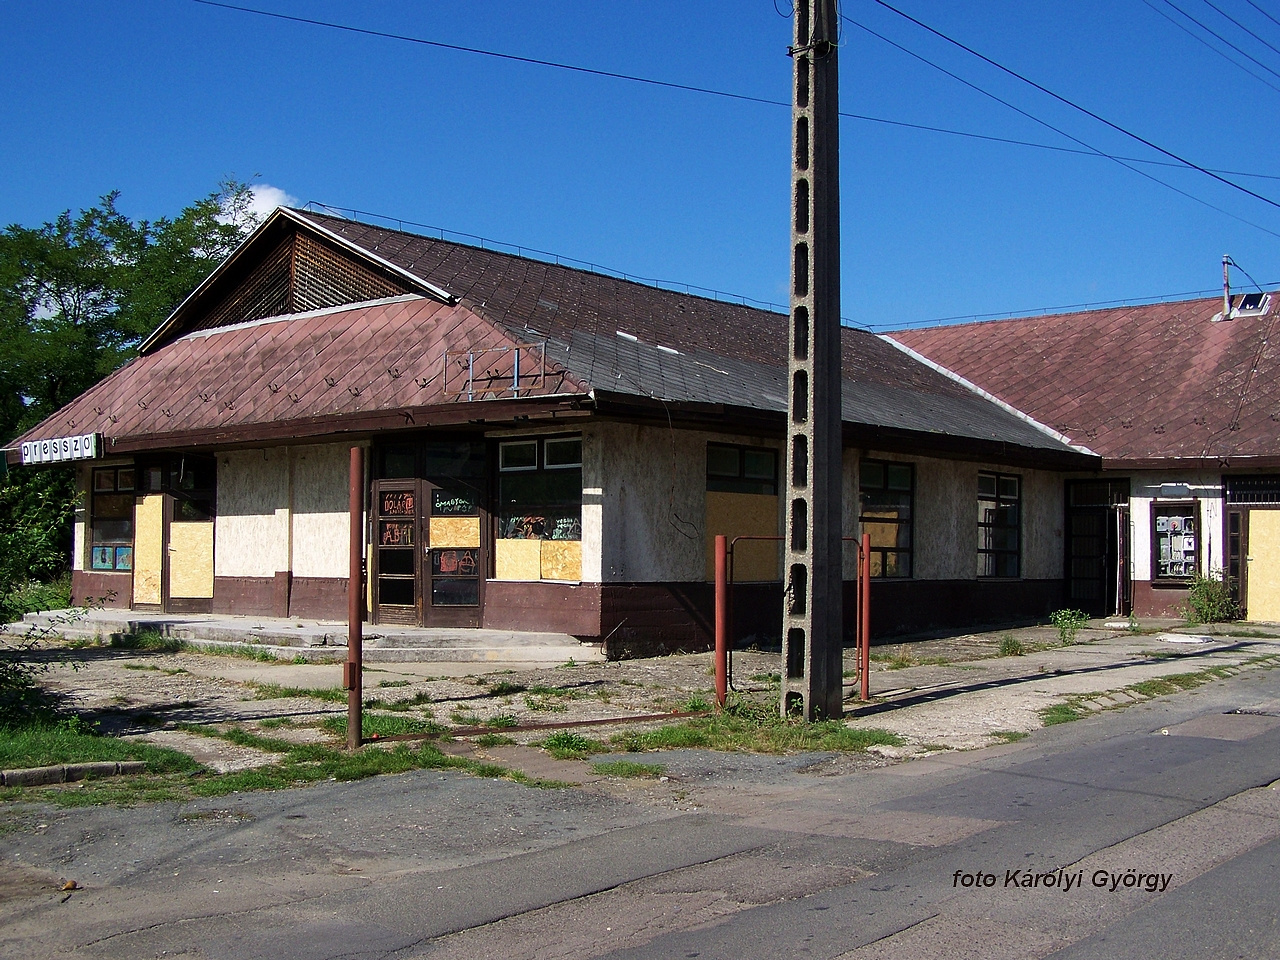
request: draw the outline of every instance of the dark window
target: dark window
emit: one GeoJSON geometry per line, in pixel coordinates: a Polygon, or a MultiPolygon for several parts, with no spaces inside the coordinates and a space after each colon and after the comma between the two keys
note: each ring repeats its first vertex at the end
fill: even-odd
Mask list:
{"type": "Polygon", "coordinates": [[[710,443],[707,447],[707,491],[777,495],[777,451],[765,448],[756,448],[710,443]]]}
{"type": "Polygon", "coordinates": [[[1225,478],[1226,494],[1226,502],[1230,504],[1271,504],[1280,503],[1280,476],[1269,475],[1259,476],[1230,476],[1225,478]]]}
{"type": "Polygon", "coordinates": [[[93,469],[90,524],[89,567],[96,571],[132,571],[134,524],[134,504],[135,472],[133,467],[93,469]]]}
{"type": "Polygon", "coordinates": [[[995,577],[1014,578],[1020,576],[1020,477],[993,473],[978,473],[978,543],[977,572],[979,577],[995,577]]]}
{"type": "Polygon", "coordinates": [[[498,539],[581,540],[582,473],[580,437],[506,441],[499,444],[499,502],[498,539]]]}
{"type": "Polygon", "coordinates": [[[1198,530],[1198,502],[1193,500],[1173,503],[1165,502],[1153,503],[1151,512],[1152,520],[1152,562],[1153,580],[1169,582],[1189,582],[1198,570],[1199,543],[1198,530]]]}
{"type": "Polygon", "coordinates": [[[912,576],[914,468],[911,464],[869,460],[863,460],[860,465],[859,486],[859,519],[862,533],[870,535],[871,547],[871,577],[904,578],[912,576]]]}

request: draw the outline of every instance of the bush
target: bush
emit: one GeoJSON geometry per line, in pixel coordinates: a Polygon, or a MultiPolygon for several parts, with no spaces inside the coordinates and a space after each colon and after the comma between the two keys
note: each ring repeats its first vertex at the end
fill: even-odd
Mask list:
{"type": "Polygon", "coordinates": [[[1011,634],[1007,634],[1002,637],[999,648],[999,653],[1000,657],[1019,656],[1024,655],[1026,651],[1023,643],[1011,634]]]}
{"type": "Polygon", "coordinates": [[[1082,611],[1073,609],[1061,609],[1051,613],[1049,619],[1053,626],[1057,629],[1060,643],[1064,646],[1074,643],[1077,632],[1087,624],[1089,619],[1088,615],[1082,611]]]}
{"type": "Polygon", "coordinates": [[[1207,577],[1196,574],[1189,589],[1188,596],[1182,607],[1182,613],[1185,619],[1192,623],[1203,624],[1230,621],[1238,618],[1239,612],[1237,603],[1231,596],[1229,585],[1218,570],[1207,577]]]}

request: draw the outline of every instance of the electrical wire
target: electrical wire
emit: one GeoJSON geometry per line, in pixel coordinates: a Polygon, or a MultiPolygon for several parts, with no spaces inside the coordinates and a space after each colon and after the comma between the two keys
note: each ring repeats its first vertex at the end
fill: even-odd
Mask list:
{"type": "Polygon", "coordinates": [[[1158,15],[1199,43],[1255,79],[1279,93],[1280,88],[1262,76],[1237,61],[1193,31],[1184,24],[1176,20],[1149,0],[1141,0],[1145,5],[1158,15]]]}
{"type": "MultiPolygon", "coordinates": [[[[1080,145],[1099,157],[1108,159],[1141,176],[1205,207],[1280,239],[1280,233],[1231,212],[1137,168],[1132,164],[1116,156],[1103,151],[977,85],[940,65],[918,54],[858,21],[846,17],[851,23],[920,62],[932,67],[960,83],[1016,112],[1026,118],[1080,145]]],[[[1210,175],[1229,184],[1232,183],[1215,174],[1210,175]]],[[[1233,184],[1238,189],[1251,194],[1247,189],[1233,184]]],[[[874,0],[880,4],[884,0],[874,0]]]]}
{"type": "Polygon", "coordinates": [[[1280,26],[1280,21],[1274,16],[1260,6],[1253,0],[1246,0],[1247,3],[1278,26],[1280,26]]]}
{"type": "Polygon", "coordinates": [[[1252,276],[1229,256],[1225,258],[1227,265],[1234,267],[1247,278],[1250,282],[1260,293],[1264,292],[1262,288],[1252,276]]]}
{"type": "MultiPolygon", "coordinates": [[[[553,61],[524,57],[471,47],[450,44],[411,36],[379,31],[328,21],[294,16],[213,0],[191,0],[199,4],[260,16],[423,45],[553,68],[586,73],[610,78],[762,104],[790,108],[792,104],[783,101],[682,84],[622,73],[598,70],[553,61]]],[[[859,121],[900,127],[964,138],[1086,156],[1100,156],[1097,150],[1083,150],[1037,142],[995,136],[924,124],[920,124],[842,111],[840,117],[859,121]]],[[[1280,180],[1280,175],[1230,170],[1214,169],[1216,173],[1262,179],[1280,180]]],[[[1182,163],[1122,156],[1118,158],[1128,162],[1159,166],[1184,167],[1182,163]]]]}
{"type": "Polygon", "coordinates": [[[1032,87],[1065,105],[1169,158],[1206,175],[1232,188],[1280,209],[1280,203],[1240,185],[1170,151],[1133,132],[1062,96],[1021,74],[900,10],[885,0],[872,0],[878,5],[1016,79],[1032,87]]]}
{"type": "Polygon", "coordinates": [[[1257,63],[1261,68],[1280,79],[1280,73],[1253,57],[1246,51],[1218,33],[1170,0],[1162,0],[1163,3],[1177,12],[1205,32],[1226,45],[1239,54],[1257,63]]]}
{"type": "Polygon", "coordinates": [[[1280,48],[1278,48],[1269,41],[1259,35],[1250,28],[1233,17],[1210,0],[1201,0],[1209,7],[1261,44],[1267,47],[1275,53],[1280,54],[1280,48]]]}

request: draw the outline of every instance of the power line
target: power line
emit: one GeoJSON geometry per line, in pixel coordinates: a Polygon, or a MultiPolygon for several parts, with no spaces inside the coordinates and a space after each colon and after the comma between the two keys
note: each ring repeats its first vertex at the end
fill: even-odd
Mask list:
{"type": "Polygon", "coordinates": [[[1057,127],[930,60],[910,50],[904,46],[850,17],[842,15],[843,19],[867,32],[911,57],[935,69],[962,84],[1001,104],[1040,125],[1078,144],[1097,156],[1108,159],[1131,171],[1184,197],[1222,214],[1277,238],[1280,234],[1266,227],[1242,217],[1141,170],[1117,156],[1102,151],[1083,140],[1057,127]]]}
{"type": "Polygon", "coordinates": [[[1278,26],[1280,26],[1280,20],[1279,20],[1260,6],[1253,0],[1246,0],[1247,3],[1278,26]]]}
{"type": "Polygon", "coordinates": [[[1280,54],[1280,49],[1255,32],[1249,27],[1237,20],[1228,13],[1209,0],[1202,1],[1221,16],[1229,21],[1241,30],[1275,53],[1280,54]]]}
{"type": "MultiPolygon", "coordinates": [[[[1197,299],[1221,293],[1221,287],[1201,290],[1189,291],[1152,296],[1080,303],[1023,310],[964,315],[920,320],[896,324],[892,323],[881,323],[866,325],[871,330],[901,330],[968,321],[978,321],[1004,319],[1023,319],[1111,307],[1140,306],[1158,303],[1173,302],[1184,299],[1197,299]]],[[[1280,279],[1264,285],[1273,288],[1280,286],[1280,279]]]]}
{"type": "Polygon", "coordinates": [[[1269,80],[1240,63],[1180,22],[1158,7],[1150,0],[1141,0],[1145,5],[1158,15],[1199,43],[1255,79],[1279,93],[1280,88],[1273,84],[1269,80]]]}
{"type": "Polygon", "coordinates": [[[1014,78],[1034,88],[1071,108],[1140,143],[1190,168],[1198,171],[1222,183],[1280,210],[1279,203],[1215,173],[1202,166],[1184,158],[1111,121],[1003,65],[998,62],[891,5],[885,0],[872,0],[877,4],[1014,78]]]}
{"type": "MultiPolygon", "coordinates": [[[[191,0],[203,5],[287,21],[478,55],[684,91],[767,105],[790,108],[791,104],[784,101],[677,83],[654,78],[584,67],[577,65],[465,46],[316,19],[296,16],[213,0],[191,0]]],[[[895,126],[958,137],[1086,156],[1106,156],[1095,150],[1081,150],[1049,144],[995,136],[954,129],[841,111],[840,117],[865,122],[895,126]]],[[[1216,169],[1216,173],[1254,178],[1280,180],[1279,175],[1216,169]]],[[[1158,166],[1183,167],[1183,163],[1128,157],[1118,157],[1129,162],[1158,166]]]]}
{"type": "Polygon", "coordinates": [[[1170,0],[1161,1],[1205,32],[1226,45],[1239,54],[1257,63],[1264,70],[1280,79],[1280,73],[1254,58],[1246,51],[1221,35],[1170,0]]]}

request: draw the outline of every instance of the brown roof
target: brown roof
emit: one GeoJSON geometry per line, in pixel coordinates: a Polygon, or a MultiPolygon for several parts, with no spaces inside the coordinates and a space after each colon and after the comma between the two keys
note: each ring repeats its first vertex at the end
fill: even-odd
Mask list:
{"type": "Polygon", "coordinates": [[[1199,461],[1219,466],[1268,465],[1262,458],[1280,459],[1280,343],[1271,342],[1280,307],[1280,296],[1273,295],[1267,314],[1214,322],[1222,310],[1221,298],[1127,307],[1058,315],[898,331],[889,336],[1103,456],[1108,465],[1155,466],[1161,460],[1199,461]]]}
{"type": "MultiPolygon", "coordinates": [[[[574,268],[309,212],[283,209],[272,216],[143,345],[141,355],[18,441],[97,431],[122,449],[230,442],[464,421],[485,414],[462,399],[504,404],[593,399],[600,406],[647,402],[686,406],[714,417],[717,410],[753,411],[777,419],[786,409],[787,316],[574,268]],[[510,391],[458,393],[459,366],[482,365],[478,386],[510,379],[517,345],[540,345],[520,352],[522,376],[536,355],[549,374],[513,400],[510,391]],[[348,304],[374,293],[382,300],[297,313],[298,305],[348,304]],[[290,231],[310,239],[292,244],[290,231]]],[[[973,455],[1082,460],[1068,445],[868,332],[843,330],[844,420],[866,442],[908,438],[973,455]]]]}

